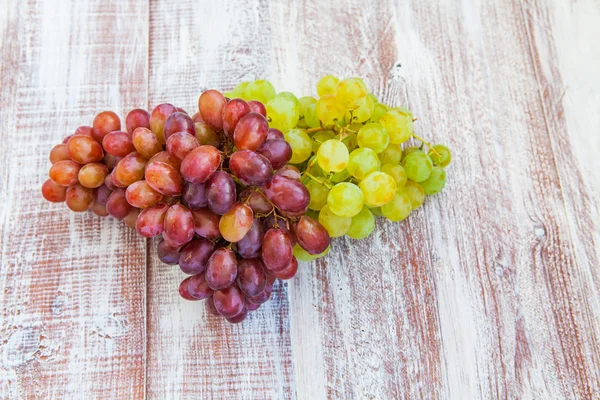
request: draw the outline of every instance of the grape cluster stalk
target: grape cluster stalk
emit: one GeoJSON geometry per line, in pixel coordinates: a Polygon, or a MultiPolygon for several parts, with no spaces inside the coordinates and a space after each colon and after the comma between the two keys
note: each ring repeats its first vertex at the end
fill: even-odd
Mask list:
{"type": "Polygon", "coordinates": [[[248,101],[238,98],[229,99],[216,90],[207,90],[198,99],[199,111],[191,117],[182,109],[168,103],[160,104],[150,113],[141,109],[132,110],[126,117],[124,131],[117,113],[105,110],[95,117],[91,126],[82,126],[51,150],[49,178],[42,186],[42,195],[50,202],[64,202],[72,211],[81,212],[90,210],[100,216],[118,217],[145,238],[163,236],[157,245],[158,257],[166,264],[178,265],[187,276],[179,285],[179,294],[186,300],[204,300],[208,311],[235,324],[243,321],[247,315],[269,299],[275,281],[291,279],[298,270],[297,249],[314,257],[327,254],[331,237],[318,220],[306,215],[311,196],[301,181],[300,170],[289,164],[293,151],[281,131],[268,126],[266,106],[260,101],[248,101]]]}

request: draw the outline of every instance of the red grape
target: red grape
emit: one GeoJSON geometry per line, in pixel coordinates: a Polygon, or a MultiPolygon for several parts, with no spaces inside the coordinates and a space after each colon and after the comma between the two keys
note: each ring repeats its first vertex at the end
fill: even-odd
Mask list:
{"type": "Polygon", "coordinates": [[[101,143],[105,135],[113,131],[120,130],[121,126],[120,120],[117,114],[111,111],[103,111],[97,115],[94,119],[93,124],[93,138],[96,142],[101,143]]]}
{"type": "Polygon", "coordinates": [[[247,317],[248,311],[246,306],[244,306],[242,310],[238,314],[233,317],[226,318],[229,323],[236,324],[242,322],[247,317]]]}
{"type": "Polygon", "coordinates": [[[232,173],[244,184],[254,186],[263,186],[273,174],[273,169],[268,159],[260,154],[250,150],[241,150],[233,153],[230,158],[229,163],[229,167],[232,173]]]}
{"type": "Polygon", "coordinates": [[[262,245],[261,256],[263,262],[266,268],[271,271],[282,271],[290,264],[292,257],[293,250],[290,237],[284,230],[273,228],[267,231],[264,236],[262,245]]]}
{"type": "Polygon", "coordinates": [[[176,107],[171,104],[167,103],[163,103],[155,107],[151,114],[149,122],[150,128],[155,134],[159,143],[164,144],[166,140],[164,136],[164,127],[166,119],[173,113],[177,112],[176,107]]]}
{"type": "Polygon", "coordinates": [[[194,183],[201,183],[207,181],[215,172],[219,167],[222,160],[220,152],[213,146],[204,145],[194,149],[186,155],[181,164],[180,173],[186,181],[194,183]]]}
{"type": "Polygon", "coordinates": [[[81,170],[82,165],[70,160],[57,161],[50,169],[49,174],[50,179],[56,184],[62,186],[68,186],[73,185],[78,183],[78,175],[80,168],[81,170]]]}
{"type": "Polygon", "coordinates": [[[214,290],[218,290],[223,289],[231,285],[235,281],[237,274],[238,263],[234,252],[230,249],[223,247],[215,250],[208,260],[206,274],[206,280],[209,286],[214,290]]]}
{"type": "Polygon", "coordinates": [[[236,200],[236,189],[235,184],[231,176],[227,173],[223,171],[216,171],[209,180],[207,186],[207,190],[208,206],[211,211],[216,214],[222,215],[231,210],[236,200]]]}
{"type": "Polygon", "coordinates": [[[196,112],[192,117],[192,119],[195,123],[200,122],[204,122],[199,112],[196,112]]]}
{"type": "Polygon", "coordinates": [[[244,310],[245,302],[245,296],[236,285],[230,287],[215,291],[212,298],[214,302],[214,305],[219,314],[227,318],[232,318],[239,314],[244,310]]]}
{"type": "Polygon", "coordinates": [[[103,150],[99,143],[89,137],[81,135],[75,135],[67,143],[67,153],[72,160],[81,164],[85,164],[93,162],[98,162],[103,160],[104,154],[103,150]]]}
{"type": "Polygon", "coordinates": [[[219,130],[223,129],[223,123],[222,118],[223,114],[223,110],[227,102],[224,96],[219,92],[215,90],[207,90],[199,97],[198,104],[200,114],[204,122],[205,122],[214,129],[219,130]]]}
{"type": "Polygon", "coordinates": [[[211,314],[217,316],[221,316],[215,307],[213,299],[213,297],[211,296],[205,300],[206,310],[211,314]]]}
{"type": "Polygon", "coordinates": [[[105,206],[108,199],[108,198],[112,192],[111,188],[110,190],[106,185],[102,185],[96,189],[96,201],[101,204],[105,206]]]}
{"type": "Polygon", "coordinates": [[[73,135],[80,135],[87,136],[93,138],[93,128],[90,126],[79,126],[75,131],[73,135]]]}
{"type": "Polygon", "coordinates": [[[261,115],[266,118],[267,116],[266,108],[262,102],[256,100],[252,100],[248,102],[248,104],[252,112],[257,113],[261,115]]]}
{"type": "Polygon", "coordinates": [[[244,258],[255,258],[260,256],[260,252],[264,233],[263,223],[257,218],[255,218],[250,229],[242,239],[236,243],[236,249],[239,255],[244,258]]]}
{"type": "Polygon", "coordinates": [[[154,132],[144,127],[138,127],[132,134],[132,142],[137,152],[141,154],[145,159],[150,159],[156,154],[162,151],[162,146],[154,132]]]}
{"type": "Polygon", "coordinates": [[[181,160],[171,155],[166,151],[162,151],[158,153],[157,153],[151,158],[149,159],[148,164],[149,164],[156,161],[161,162],[167,163],[173,167],[175,171],[179,171],[181,164],[181,160]]]}
{"type": "Polygon", "coordinates": [[[112,173],[106,176],[104,183],[107,187],[111,191],[116,189],[117,187],[114,182],[112,178],[112,173]]]}
{"type": "Polygon", "coordinates": [[[146,110],[140,109],[135,109],[130,111],[126,117],[126,130],[131,136],[135,130],[140,127],[148,129],[150,128],[150,114],[146,110]]]}
{"type": "Polygon", "coordinates": [[[277,170],[286,165],[290,160],[292,156],[292,148],[285,140],[279,139],[273,140],[268,140],[263,143],[257,151],[259,153],[265,157],[269,160],[273,168],[277,170]]]}
{"type": "Polygon", "coordinates": [[[195,137],[191,135],[186,132],[177,132],[170,135],[169,136],[166,143],[166,148],[169,154],[181,160],[183,160],[188,153],[194,149],[200,146],[199,142],[195,137]]]}
{"type": "Polygon", "coordinates": [[[157,254],[159,258],[163,263],[173,265],[178,264],[180,256],[179,247],[172,247],[163,239],[158,242],[157,248],[157,254]]]}
{"type": "Polygon", "coordinates": [[[132,152],[122,159],[119,162],[113,171],[113,182],[118,186],[125,187],[130,185],[135,182],[142,180],[144,177],[144,173],[147,161],[138,152],[132,152]]]}
{"type": "Polygon", "coordinates": [[[266,138],[268,129],[268,123],[265,117],[257,113],[251,113],[244,115],[239,121],[235,128],[233,136],[235,146],[241,150],[256,150],[262,145],[266,138]]]}
{"type": "Polygon", "coordinates": [[[109,215],[107,211],[105,206],[101,204],[96,201],[97,202],[94,202],[90,208],[91,211],[95,214],[102,217],[105,217],[109,215]]]}
{"type": "Polygon", "coordinates": [[[269,128],[267,134],[265,141],[266,140],[272,140],[279,139],[284,140],[284,136],[282,132],[279,130],[275,128],[269,128]]]}
{"type": "Polygon", "coordinates": [[[65,202],[67,188],[63,186],[55,184],[51,179],[46,180],[42,186],[42,191],[43,197],[47,200],[51,202],[65,202]]]}
{"type": "Polygon", "coordinates": [[[103,185],[106,177],[109,173],[108,169],[104,164],[100,163],[90,163],[85,165],[79,170],[78,177],[79,183],[85,187],[90,188],[96,188],[103,185]]]}
{"type": "Polygon", "coordinates": [[[86,188],[79,184],[76,184],[71,186],[66,190],[65,201],[68,207],[73,211],[80,212],[88,210],[94,202],[94,193],[93,189],[86,188]]]}
{"type": "Polygon", "coordinates": [[[52,148],[49,158],[51,163],[54,164],[60,161],[66,160],[70,160],[70,156],[69,158],[67,150],[67,145],[65,144],[58,144],[52,148]]]}
{"type": "Polygon", "coordinates": [[[161,234],[164,230],[164,222],[169,206],[164,203],[159,203],[142,210],[137,219],[135,227],[137,231],[141,236],[149,238],[161,234]]]}
{"type": "Polygon", "coordinates": [[[181,297],[187,300],[194,301],[200,300],[191,295],[189,291],[189,281],[190,283],[192,277],[188,277],[181,282],[179,288],[179,292],[181,297]]]}
{"type": "Polygon", "coordinates": [[[246,297],[246,307],[248,311],[253,311],[257,310],[260,306],[261,305],[257,303],[253,303],[250,298],[246,297]]]}
{"type": "Polygon", "coordinates": [[[295,226],[295,234],[299,245],[310,254],[316,255],[324,252],[330,244],[330,238],[327,231],[317,220],[305,215],[300,218],[295,226]]]}
{"type": "Polygon", "coordinates": [[[180,175],[173,166],[163,162],[155,161],[148,164],[145,171],[145,177],[147,182],[153,189],[162,194],[171,196],[178,195],[183,191],[183,181],[180,175]]]}
{"type": "Polygon", "coordinates": [[[298,181],[300,181],[302,177],[300,171],[295,166],[291,165],[284,165],[284,166],[277,170],[274,175],[286,177],[286,178],[298,181]]]}
{"type": "Polygon", "coordinates": [[[219,224],[219,229],[223,238],[229,242],[234,243],[240,241],[247,233],[250,229],[253,223],[253,210],[248,206],[241,203],[235,203],[231,210],[224,214],[221,218],[219,224]]]}
{"type": "Polygon", "coordinates": [[[269,298],[272,292],[273,286],[276,278],[267,274],[266,279],[266,285],[264,291],[259,294],[259,295],[251,297],[246,297],[247,302],[259,305],[266,302],[269,298]]]}
{"type": "Polygon", "coordinates": [[[213,295],[213,290],[207,285],[204,274],[198,274],[191,277],[188,282],[188,291],[191,296],[197,299],[202,300],[208,298],[213,295]]]}
{"type": "Polygon", "coordinates": [[[193,121],[187,114],[180,112],[173,112],[166,120],[164,126],[164,140],[167,141],[170,136],[175,133],[180,132],[186,132],[192,136],[195,136],[195,125],[193,121]]]}
{"type": "Polygon", "coordinates": [[[126,188],[126,197],[128,202],[133,206],[139,208],[146,208],[151,206],[157,203],[162,200],[163,196],[162,194],[156,191],[149,185],[147,181],[141,180],[142,181],[135,182],[126,188]]]}
{"type": "Polygon", "coordinates": [[[277,175],[271,178],[264,187],[264,191],[267,197],[276,207],[285,212],[294,212],[306,209],[310,200],[310,195],[307,189],[301,182],[277,175]]]}
{"type": "Polygon", "coordinates": [[[179,259],[179,265],[182,271],[187,274],[200,274],[206,271],[208,262],[215,249],[215,244],[211,241],[203,238],[193,240],[182,248],[179,259]]]}
{"type": "Polygon", "coordinates": [[[185,207],[179,204],[173,204],[168,210],[166,214],[164,228],[163,237],[171,247],[180,247],[191,241],[194,235],[194,220],[191,212],[185,207]]]}
{"type": "Polygon", "coordinates": [[[136,225],[137,219],[141,211],[140,209],[136,208],[132,208],[132,209],[128,215],[122,220],[125,224],[127,226],[132,229],[136,229],[136,225]]]}
{"type": "Polygon", "coordinates": [[[270,273],[275,277],[279,279],[284,280],[290,279],[296,275],[298,268],[298,263],[296,258],[292,257],[290,264],[284,269],[280,271],[271,271],[270,273]]]}
{"type": "Polygon", "coordinates": [[[196,184],[190,183],[186,183],[184,186],[182,196],[182,203],[187,207],[192,210],[198,209],[208,206],[208,201],[206,191],[205,183],[200,183],[196,184]]]}
{"type": "Polygon", "coordinates": [[[235,128],[242,117],[251,112],[251,109],[248,103],[241,99],[231,99],[224,108],[222,118],[223,119],[222,126],[223,130],[229,137],[233,136],[235,128]]]}
{"type": "Polygon", "coordinates": [[[259,259],[255,258],[250,259],[243,259],[239,260],[237,279],[236,280],[239,287],[246,295],[251,297],[256,296],[263,292],[266,286],[266,275],[259,259]]]}
{"type": "Polygon", "coordinates": [[[118,219],[123,219],[130,213],[133,208],[127,201],[126,197],[125,190],[121,188],[116,188],[110,195],[106,203],[106,207],[109,214],[114,217],[118,219]]]}
{"type": "Polygon", "coordinates": [[[253,188],[249,188],[240,193],[240,201],[242,201],[246,204],[252,209],[255,214],[269,214],[273,210],[273,206],[262,192],[253,188]]]}
{"type": "Polygon", "coordinates": [[[116,157],[110,154],[106,153],[105,154],[103,159],[103,163],[105,164],[109,171],[112,171],[114,168],[122,158],[120,157],[116,157]]]}
{"type": "Polygon", "coordinates": [[[191,210],[194,220],[195,228],[195,233],[202,237],[209,239],[215,239],[221,236],[219,229],[219,224],[221,216],[214,213],[207,208],[203,208],[196,210],[191,210]]]}
{"type": "Polygon", "coordinates": [[[216,132],[204,122],[195,122],[196,135],[195,136],[198,141],[200,145],[210,145],[215,147],[219,147],[222,142],[222,138],[220,134],[216,132]]]}
{"type": "Polygon", "coordinates": [[[296,238],[294,232],[289,227],[289,221],[285,218],[281,216],[277,216],[277,227],[275,223],[276,217],[272,214],[263,219],[263,227],[265,231],[273,228],[277,228],[281,229],[287,233],[291,241],[292,247],[296,244],[296,238]]]}
{"type": "Polygon", "coordinates": [[[130,153],[136,150],[133,144],[131,135],[129,133],[121,131],[114,131],[109,133],[103,138],[102,142],[102,146],[107,153],[117,157],[124,157],[130,153]]]}

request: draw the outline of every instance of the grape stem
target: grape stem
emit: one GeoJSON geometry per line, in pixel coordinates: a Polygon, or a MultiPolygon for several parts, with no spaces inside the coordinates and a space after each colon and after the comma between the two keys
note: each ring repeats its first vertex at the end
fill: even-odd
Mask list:
{"type": "Polygon", "coordinates": [[[424,140],[424,139],[413,133],[412,136],[413,137],[420,141],[428,146],[431,151],[439,158],[441,158],[441,156],[433,147],[430,143],[424,140]]]}
{"type": "Polygon", "coordinates": [[[307,129],[304,131],[308,134],[319,132],[323,130],[323,128],[321,127],[317,127],[313,128],[307,129]]]}
{"type": "Polygon", "coordinates": [[[333,187],[325,181],[319,179],[310,174],[311,173],[306,172],[306,176],[307,176],[311,179],[320,184],[323,185],[329,189],[330,189],[333,187]]]}

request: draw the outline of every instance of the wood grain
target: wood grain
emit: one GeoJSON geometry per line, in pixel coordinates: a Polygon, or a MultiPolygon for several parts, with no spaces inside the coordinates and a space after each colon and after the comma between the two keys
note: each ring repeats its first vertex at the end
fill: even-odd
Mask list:
{"type": "Polygon", "coordinates": [[[0,147],[1,258],[0,287],[0,398],[20,399],[99,398],[143,398],[145,391],[145,243],[119,221],[97,217],[90,213],[74,214],[63,205],[50,204],[41,197],[40,189],[50,165],[47,157],[50,149],[78,126],[91,124],[94,114],[103,109],[112,109],[123,115],[123,111],[146,104],[147,8],[141,3],[114,3],[13,1],[2,3],[0,40],[2,49],[0,147]]]}

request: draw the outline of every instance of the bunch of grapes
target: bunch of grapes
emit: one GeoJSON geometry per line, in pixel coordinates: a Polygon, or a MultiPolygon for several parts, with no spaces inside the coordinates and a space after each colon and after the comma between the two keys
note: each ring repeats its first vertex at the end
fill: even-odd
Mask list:
{"type": "MultiPolygon", "coordinates": [[[[414,118],[410,111],[402,107],[393,108],[377,100],[360,78],[339,79],[328,74],[317,83],[318,98],[308,96],[297,99],[292,93],[284,92],[277,94],[271,84],[263,80],[241,83],[227,95],[248,99],[257,99],[265,103],[271,125],[283,131],[285,139],[292,147],[291,163],[297,165],[302,174],[302,181],[310,192],[309,215],[318,220],[326,229],[331,237],[348,236],[355,239],[366,238],[375,229],[375,216],[383,216],[392,221],[402,221],[423,204],[426,195],[432,195],[441,191],[446,185],[446,168],[451,160],[451,151],[442,144],[432,145],[415,134],[413,130],[414,118]],[[421,145],[402,148],[411,138],[419,140],[421,145]]],[[[296,257],[309,261],[315,256],[296,248],[296,257]]]]}
{"type": "Polygon", "coordinates": [[[151,113],[140,109],[132,110],[125,119],[126,130],[121,130],[121,121],[115,113],[108,111],[97,114],[91,126],[81,126],[50,152],[50,178],[42,185],[42,194],[49,201],[66,203],[71,210],[79,212],[90,210],[100,216],[110,215],[123,221],[146,238],[162,235],[157,247],[158,257],[167,264],[178,264],[183,272],[192,275],[181,282],[178,292],[187,300],[206,300],[207,310],[234,323],[242,321],[248,313],[269,299],[275,279],[291,279],[298,270],[297,253],[310,258],[325,254],[329,250],[330,237],[325,227],[306,213],[311,202],[309,190],[303,185],[300,171],[287,163],[294,158],[294,151],[280,130],[269,127],[267,107],[260,101],[248,101],[238,98],[228,99],[216,90],[208,90],[198,100],[199,112],[191,117],[183,110],[167,103],[158,105],[151,113]]]}

